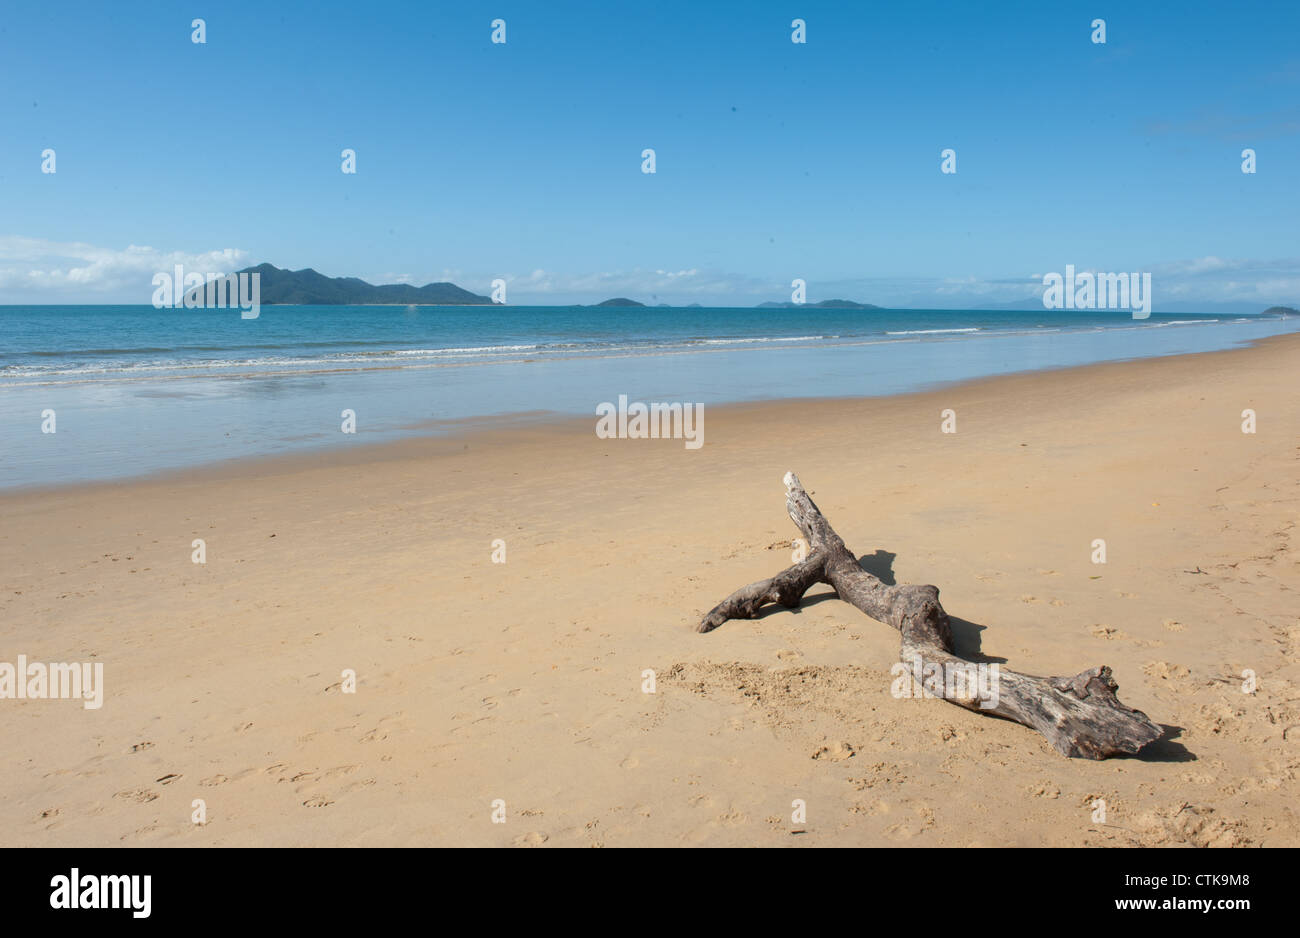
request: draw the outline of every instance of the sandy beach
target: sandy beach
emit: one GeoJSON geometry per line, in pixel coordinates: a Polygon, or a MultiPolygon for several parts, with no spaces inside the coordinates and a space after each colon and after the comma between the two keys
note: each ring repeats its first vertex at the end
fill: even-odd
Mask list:
{"type": "Polygon", "coordinates": [[[703,448],[672,440],[598,439],[592,417],[215,467],[182,475],[0,495],[0,661],[102,662],[105,700],[97,711],[72,700],[0,700],[8,767],[0,784],[0,843],[15,845],[1075,846],[1080,845],[1300,846],[1295,777],[1300,764],[1300,571],[1291,545],[1300,501],[1300,335],[1235,350],[1000,377],[896,398],[778,402],[708,409],[703,448]],[[794,469],[849,546],[900,581],[937,584],[949,613],[973,625],[982,659],[1034,674],[1062,675],[1109,664],[1122,700],[1171,730],[1138,758],[1063,759],[1035,731],[934,700],[897,700],[889,693],[900,637],[816,586],[801,607],[695,634],[700,616],[734,589],[787,567],[796,530],[785,514],[782,475],[794,469]],[[942,410],[955,411],[957,433],[941,433],[942,410]],[[1242,433],[1244,409],[1257,412],[1257,433],[1242,433]],[[793,800],[806,802],[806,823],[791,821],[793,800]],[[1093,563],[1094,540],[1105,539],[1107,563],[1093,563]],[[194,540],[205,541],[206,564],[193,563],[194,540]],[[344,693],[344,670],[356,672],[355,693],[344,693]],[[191,822],[200,798],[207,823],[191,822]]]}

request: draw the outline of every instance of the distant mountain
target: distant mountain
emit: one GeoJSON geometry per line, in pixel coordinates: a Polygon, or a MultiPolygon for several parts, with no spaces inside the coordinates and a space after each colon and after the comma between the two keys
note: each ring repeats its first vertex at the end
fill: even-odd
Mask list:
{"type": "Polygon", "coordinates": [[[1300,311],[1294,308],[1283,306],[1275,306],[1269,308],[1264,311],[1263,315],[1279,315],[1296,316],[1300,317],[1300,311]]]}
{"type": "Polygon", "coordinates": [[[779,308],[852,309],[877,310],[885,308],[872,304],[867,304],[841,299],[831,299],[812,304],[806,303],[800,305],[790,301],[782,302],[766,302],[759,304],[757,308],[766,308],[770,309],[779,308]]]}
{"type": "MultiPolygon", "coordinates": [[[[1180,300],[1169,302],[1159,301],[1158,297],[1152,311],[1156,315],[1176,313],[1196,313],[1220,315],[1250,315],[1251,311],[1248,306],[1239,301],[1217,301],[1200,299],[1180,300]]],[[[965,307],[974,310],[1015,311],[1045,311],[1041,297],[1032,299],[1011,301],[989,300],[977,306],[965,307]]],[[[1295,309],[1283,306],[1269,308],[1265,312],[1271,315],[1300,315],[1295,309]]],[[[1049,312],[1066,313],[1070,310],[1050,310],[1049,312]]],[[[1121,309],[1111,311],[1125,314],[1129,310],[1121,309]]],[[[1078,312],[1089,312],[1087,309],[1078,312]]]]}
{"type": "Polygon", "coordinates": [[[619,297],[617,298],[612,298],[594,305],[600,307],[644,307],[645,304],[626,298],[619,297]]]}
{"type": "Polygon", "coordinates": [[[451,283],[431,283],[420,287],[406,284],[374,285],[355,277],[331,278],[309,268],[297,271],[282,269],[265,263],[236,273],[256,273],[260,275],[260,303],[264,305],[369,305],[389,304],[426,305],[491,305],[491,298],[474,294],[451,283]]]}

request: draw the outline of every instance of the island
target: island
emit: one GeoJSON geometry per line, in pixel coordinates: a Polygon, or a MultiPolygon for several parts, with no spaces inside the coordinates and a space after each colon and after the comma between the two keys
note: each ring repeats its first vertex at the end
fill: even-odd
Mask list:
{"type": "Polygon", "coordinates": [[[1265,310],[1262,315],[1300,316],[1300,311],[1295,308],[1284,306],[1274,306],[1265,310]]]}
{"type": "Polygon", "coordinates": [[[620,297],[609,299],[594,305],[598,307],[644,307],[645,304],[626,298],[620,297]]]}
{"type": "Polygon", "coordinates": [[[781,302],[766,302],[758,304],[757,308],[773,309],[780,308],[849,309],[878,310],[885,308],[872,304],[859,303],[854,301],[839,299],[832,299],[813,303],[795,303],[791,301],[781,302]]]}
{"type": "MultiPolygon", "coordinates": [[[[492,305],[489,297],[477,295],[449,282],[430,283],[423,286],[404,284],[374,285],[355,277],[337,278],[328,277],[310,268],[293,271],[265,263],[236,272],[236,274],[259,274],[260,304],[265,305],[492,305]]],[[[197,286],[190,293],[200,293],[205,289],[197,286]]]]}

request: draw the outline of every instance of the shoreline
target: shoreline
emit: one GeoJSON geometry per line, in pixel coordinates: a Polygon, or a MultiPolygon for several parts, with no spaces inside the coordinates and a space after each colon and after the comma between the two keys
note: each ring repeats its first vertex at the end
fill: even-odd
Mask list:
{"type": "MultiPolygon", "coordinates": [[[[337,460],[348,466],[369,461],[382,462],[420,455],[409,450],[439,451],[474,442],[476,438],[495,441],[497,434],[534,429],[594,432],[597,418],[550,411],[480,415],[432,422],[461,426],[452,432],[443,434],[416,431],[394,440],[366,442],[340,442],[283,453],[239,456],[182,467],[102,479],[0,487],[0,505],[7,498],[56,493],[72,489],[118,488],[124,485],[233,479],[245,475],[283,474],[337,460]]],[[[881,395],[778,398],[707,405],[709,414],[725,419],[729,413],[770,408],[796,408],[895,400],[903,402],[951,391],[1038,375],[1103,373],[1105,369],[1119,369],[1135,363],[1204,358],[1240,354],[1256,348],[1291,345],[1300,350],[1300,334],[1292,333],[1242,340],[1232,347],[1207,351],[1146,356],[1120,360],[1041,368],[958,379],[921,390],[881,395]]],[[[466,364],[428,367],[470,367],[466,364]]]]}

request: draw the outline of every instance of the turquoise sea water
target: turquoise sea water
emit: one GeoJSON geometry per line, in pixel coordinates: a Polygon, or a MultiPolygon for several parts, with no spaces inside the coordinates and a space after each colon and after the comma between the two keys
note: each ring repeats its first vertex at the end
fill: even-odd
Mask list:
{"type": "Polygon", "coordinates": [[[194,310],[112,306],[0,306],[0,488],[120,477],[312,447],[347,446],[448,429],[498,415],[575,414],[594,416],[596,405],[625,393],[632,400],[716,404],[777,398],[886,395],[982,376],[1103,361],[1211,350],[1300,328],[1300,319],[1159,313],[1140,321],[1123,312],[882,310],[536,307],[263,307],[258,319],[242,319],[238,310],[194,310]],[[355,410],[357,433],[340,431],[342,410],[355,410]],[[54,410],[57,433],[42,433],[43,412],[54,410]]]}

